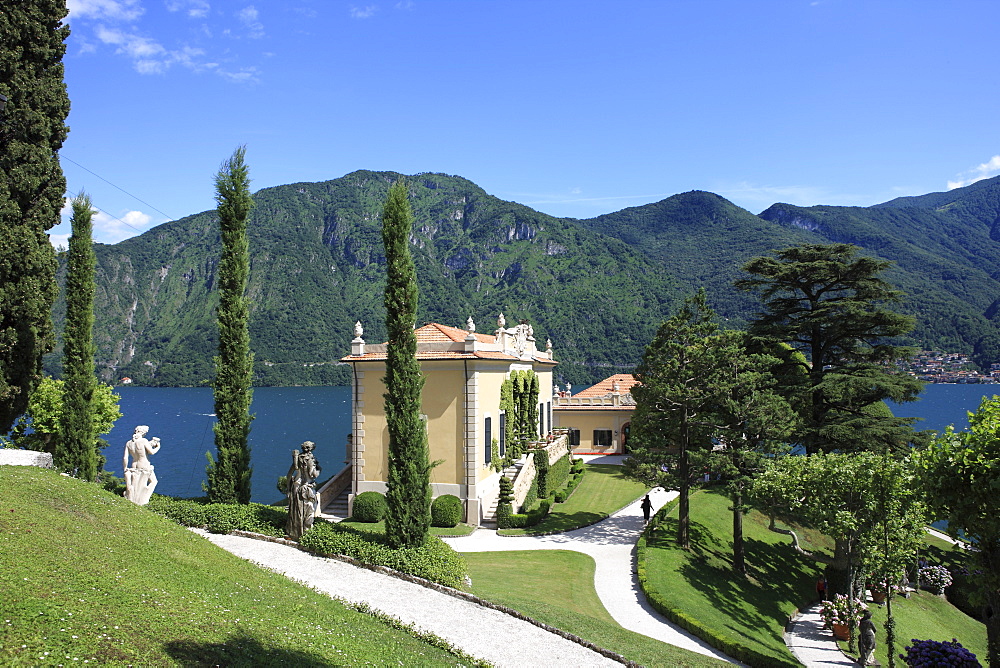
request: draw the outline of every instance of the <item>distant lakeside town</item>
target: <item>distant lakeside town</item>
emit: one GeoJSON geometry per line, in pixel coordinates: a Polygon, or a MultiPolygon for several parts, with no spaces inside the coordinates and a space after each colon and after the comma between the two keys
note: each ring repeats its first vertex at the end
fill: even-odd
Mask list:
{"type": "Polygon", "coordinates": [[[949,353],[938,351],[919,351],[913,358],[900,364],[908,373],[927,383],[958,384],[993,384],[1000,383],[1000,364],[992,364],[989,370],[979,370],[966,353],[949,353]]]}

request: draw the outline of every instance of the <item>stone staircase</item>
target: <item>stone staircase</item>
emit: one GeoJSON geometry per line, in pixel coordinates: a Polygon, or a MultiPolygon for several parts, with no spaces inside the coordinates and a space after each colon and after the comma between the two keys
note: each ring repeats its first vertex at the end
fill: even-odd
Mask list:
{"type": "Polygon", "coordinates": [[[319,516],[333,521],[339,521],[348,517],[348,498],[351,491],[349,487],[344,489],[339,495],[327,503],[325,507],[321,509],[319,516]]]}
{"type": "MultiPolygon", "coordinates": [[[[499,499],[495,499],[485,513],[481,526],[485,528],[497,528],[496,521],[496,515],[499,499]]],[[[502,475],[513,482],[524,465],[524,460],[520,460],[503,470],[502,475]]]]}

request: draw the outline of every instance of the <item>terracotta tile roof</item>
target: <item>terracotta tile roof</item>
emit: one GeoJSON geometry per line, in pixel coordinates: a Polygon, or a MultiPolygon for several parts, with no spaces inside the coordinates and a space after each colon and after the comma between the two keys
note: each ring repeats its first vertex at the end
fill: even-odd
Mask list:
{"type": "MultiPolygon", "coordinates": [[[[447,326],[437,323],[429,323],[416,330],[418,344],[421,342],[460,342],[465,340],[468,335],[468,331],[459,328],[447,326]]],[[[496,337],[492,335],[487,335],[475,332],[474,336],[479,342],[486,343],[496,343],[496,337]]]]}
{"type": "Polygon", "coordinates": [[[574,395],[578,397],[600,397],[612,393],[612,387],[616,380],[619,385],[619,392],[623,394],[628,393],[633,385],[637,384],[637,380],[630,374],[617,374],[603,380],[596,384],[574,395]]]}

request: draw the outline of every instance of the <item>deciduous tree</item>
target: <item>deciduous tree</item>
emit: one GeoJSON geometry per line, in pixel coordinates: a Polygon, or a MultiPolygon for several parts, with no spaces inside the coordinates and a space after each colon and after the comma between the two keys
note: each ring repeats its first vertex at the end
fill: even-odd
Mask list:
{"type": "Polygon", "coordinates": [[[0,15],[0,92],[9,99],[0,119],[0,240],[0,364],[0,434],[9,431],[15,419],[26,410],[31,393],[41,378],[41,357],[53,347],[51,308],[57,295],[55,254],[45,232],[58,223],[66,186],[57,154],[69,130],[64,122],[70,108],[64,80],[62,60],[69,29],[61,22],[68,12],[64,0],[5,3],[0,15]]]}
{"type": "Polygon", "coordinates": [[[893,312],[888,306],[899,301],[902,294],[880,278],[890,262],[858,255],[858,248],[849,244],[806,244],[778,250],[775,255],[755,258],[742,267],[751,277],[736,281],[737,288],[759,292],[765,309],[750,325],[750,334],[773,342],[787,343],[805,357],[787,362],[802,366],[801,382],[783,385],[785,394],[796,403],[803,421],[796,437],[809,453],[866,449],[881,451],[888,445],[899,448],[909,440],[911,419],[874,414],[865,408],[888,399],[901,403],[915,399],[923,386],[918,380],[896,371],[895,362],[909,356],[910,349],[891,344],[890,340],[912,330],[913,318],[893,312]]]}
{"type": "Polygon", "coordinates": [[[426,428],[421,416],[421,397],[424,380],[416,354],[416,338],[414,330],[418,301],[418,289],[415,269],[409,248],[413,220],[406,184],[401,180],[391,186],[383,212],[382,231],[386,259],[387,279],[385,291],[386,325],[388,337],[384,400],[389,436],[387,490],[386,536],[391,547],[412,547],[424,544],[430,528],[430,468],[426,428]]]}
{"type": "Polygon", "coordinates": [[[215,178],[222,249],[218,272],[219,298],[218,316],[219,330],[219,350],[215,359],[216,375],[213,386],[217,422],[214,428],[217,460],[208,452],[207,484],[206,489],[211,502],[249,504],[251,496],[251,475],[249,437],[251,420],[253,354],[250,349],[249,321],[249,302],[246,292],[249,269],[247,223],[253,204],[249,189],[250,180],[245,162],[245,147],[239,147],[221,167],[215,178]]]}
{"type": "Polygon", "coordinates": [[[916,465],[925,500],[935,518],[948,520],[948,533],[974,544],[975,549],[968,553],[981,571],[979,593],[980,602],[983,606],[988,640],[988,659],[991,666],[1000,666],[1000,516],[997,512],[997,499],[1000,492],[1000,396],[983,399],[977,411],[970,415],[970,428],[956,433],[951,427],[927,449],[915,454],[916,465]]]}

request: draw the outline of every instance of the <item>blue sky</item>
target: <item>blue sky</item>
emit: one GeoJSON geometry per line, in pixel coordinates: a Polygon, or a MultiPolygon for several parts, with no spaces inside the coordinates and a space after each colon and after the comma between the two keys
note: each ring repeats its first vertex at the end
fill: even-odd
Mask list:
{"type": "MultiPolygon", "coordinates": [[[[842,0],[692,1],[422,0],[342,2],[335,0],[69,0],[71,34],[64,63],[72,106],[69,137],[61,153],[71,195],[85,188],[98,208],[94,239],[111,244],[161,223],[215,207],[211,177],[236,147],[246,143],[254,190],[279,184],[333,179],[358,169],[448,173],[467,177],[492,194],[557,216],[590,217],[693,190],[710,190],[757,214],[771,203],[869,205],[896,197],[938,191],[1000,173],[1000,133],[995,38],[1000,2],[842,0]]],[[[69,231],[65,223],[52,231],[53,242],[62,243],[69,231]]]]}

